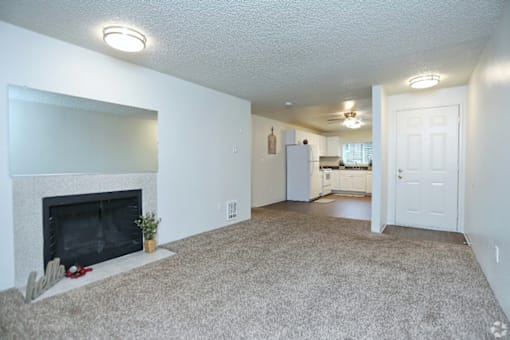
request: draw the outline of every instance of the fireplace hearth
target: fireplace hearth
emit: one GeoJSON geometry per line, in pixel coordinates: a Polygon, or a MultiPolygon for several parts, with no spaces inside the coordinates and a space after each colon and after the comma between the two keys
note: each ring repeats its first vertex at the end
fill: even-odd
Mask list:
{"type": "Polygon", "coordinates": [[[142,190],[128,190],[111,192],[65,196],[47,197],[43,198],[43,234],[44,264],[58,256],[67,268],[75,263],[87,266],[141,250],[143,247],[141,230],[133,223],[142,213],[142,190]]]}

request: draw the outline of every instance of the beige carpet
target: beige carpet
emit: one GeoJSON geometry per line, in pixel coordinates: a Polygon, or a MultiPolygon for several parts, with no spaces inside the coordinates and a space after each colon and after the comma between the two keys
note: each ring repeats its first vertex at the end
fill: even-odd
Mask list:
{"type": "Polygon", "coordinates": [[[82,288],[28,305],[23,303],[21,294],[15,289],[0,293],[0,339],[35,339],[302,339],[494,339],[489,329],[496,320],[507,322],[469,248],[463,245],[411,240],[392,235],[374,235],[369,233],[369,222],[315,216],[265,209],[255,209],[252,220],[166,245],[177,255],[82,288]]]}

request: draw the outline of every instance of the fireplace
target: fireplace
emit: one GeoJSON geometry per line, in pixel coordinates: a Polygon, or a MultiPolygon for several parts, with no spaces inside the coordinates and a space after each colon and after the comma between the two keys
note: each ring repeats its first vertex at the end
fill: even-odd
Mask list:
{"type": "Polygon", "coordinates": [[[49,197],[43,198],[43,238],[44,260],[43,266],[55,257],[59,257],[66,268],[74,264],[80,264],[86,266],[138,251],[143,249],[141,230],[133,223],[142,213],[142,195],[141,190],[128,190],[111,192],[65,196],[49,197]]]}

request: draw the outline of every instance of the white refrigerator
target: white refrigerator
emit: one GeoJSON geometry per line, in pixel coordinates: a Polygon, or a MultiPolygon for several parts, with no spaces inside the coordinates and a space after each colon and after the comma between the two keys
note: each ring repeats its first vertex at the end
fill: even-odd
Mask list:
{"type": "Polygon", "coordinates": [[[305,144],[299,145],[287,145],[286,153],[287,155],[286,160],[287,196],[287,200],[298,201],[309,201],[320,196],[321,188],[321,177],[319,165],[319,156],[318,149],[315,145],[305,144]]]}

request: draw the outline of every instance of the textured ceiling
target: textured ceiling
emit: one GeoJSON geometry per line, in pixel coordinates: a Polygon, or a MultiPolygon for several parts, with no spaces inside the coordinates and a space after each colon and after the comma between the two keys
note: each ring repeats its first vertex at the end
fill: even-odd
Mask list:
{"type": "Polygon", "coordinates": [[[0,5],[0,19],[38,32],[238,96],[253,101],[253,112],[326,131],[330,125],[316,116],[335,112],[340,109],[339,103],[345,99],[370,99],[371,84],[384,84],[390,93],[408,91],[407,80],[418,73],[434,71],[442,76],[441,86],[452,86],[466,83],[487,40],[499,19],[505,0],[433,0],[367,1],[351,0],[335,1],[313,0],[287,1],[256,0],[246,1],[214,1],[62,0],[1,0],[0,5]],[[126,54],[113,51],[104,44],[101,38],[101,28],[108,24],[123,24],[142,30],[148,38],[148,48],[140,54],[126,54]],[[294,103],[292,110],[284,109],[283,104],[287,99],[294,103]]]}

